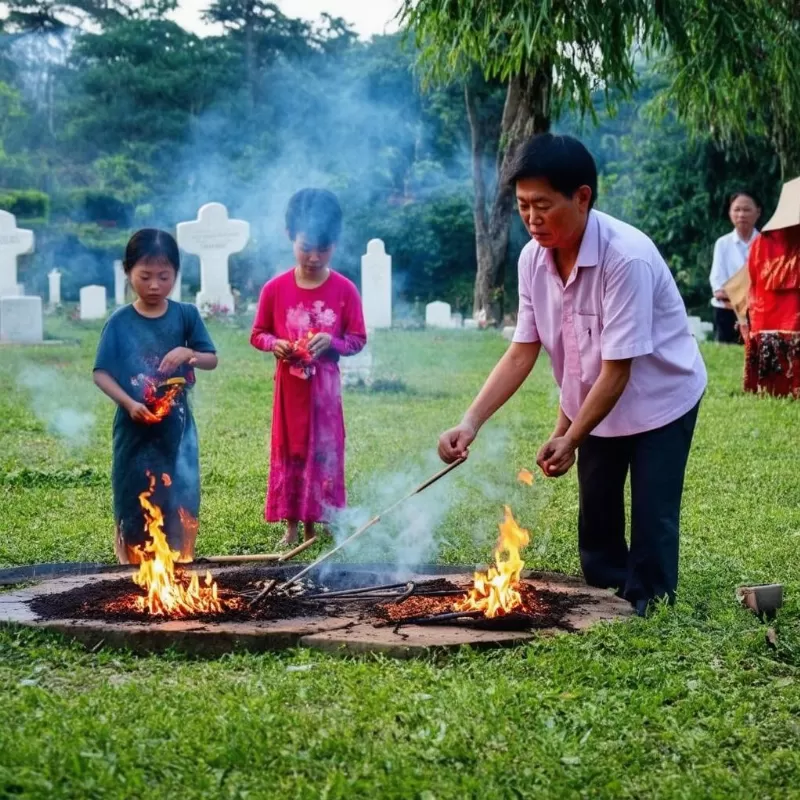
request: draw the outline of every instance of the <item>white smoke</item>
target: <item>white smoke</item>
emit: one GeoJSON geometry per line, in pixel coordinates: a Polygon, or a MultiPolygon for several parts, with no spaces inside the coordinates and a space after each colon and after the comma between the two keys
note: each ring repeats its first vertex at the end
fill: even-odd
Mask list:
{"type": "Polygon", "coordinates": [[[96,419],[91,409],[96,400],[88,382],[77,384],[70,383],[55,369],[38,366],[27,365],[21,369],[17,382],[19,388],[27,391],[30,399],[30,405],[36,417],[47,426],[47,430],[71,447],[79,448],[87,446],[96,419]]]}

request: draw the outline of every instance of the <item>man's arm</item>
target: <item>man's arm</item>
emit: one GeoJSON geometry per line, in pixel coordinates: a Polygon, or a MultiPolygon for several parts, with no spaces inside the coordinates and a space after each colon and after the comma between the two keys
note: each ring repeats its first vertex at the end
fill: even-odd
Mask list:
{"type": "Polygon", "coordinates": [[[603,361],[600,375],[587,396],[573,422],[561,432],[562,418],[570,423],[560,408],[559,422],[553,437],[541,449],[537,458],[537,463],[547,476],[557,477],[566,473],[575,461],[574,452],[611,411],[617,403],[629,381],[632,359],[614,361],[603,361]]]}
{"type": "Polygon", "coordinates": [[[485,422],[512,397],[534,368],[541,346],[539,341],[531,343],[513,342],[490,374],[479,393],[467,411],[459,425],[443,433],[439,441],[439,455],[445,462],[450,463],[468,455],[468,448],[485,422]]]}

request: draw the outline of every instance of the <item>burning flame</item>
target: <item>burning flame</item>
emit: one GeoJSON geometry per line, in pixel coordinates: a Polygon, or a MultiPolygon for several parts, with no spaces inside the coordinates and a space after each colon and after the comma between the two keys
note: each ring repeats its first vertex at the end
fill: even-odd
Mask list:
{"type": "Polygon", "coordinates": [[[533,473],[528,470],[523,468],[519,472],[517,476],[519,481],[528,485],[529,486],[533,486],[534,477],[533,473]]]}
{"type": "Polygon", "coordinates": [[[474,585],[466,599],[454,605],[455,611],[482,611],[487,618],[493,618],[510,612],[523,604],[522,598],[517,589],[524,564],[520,556],[520,549],[528,545],[530,539],[528,531],[519,527],[513,517],[510,509],[506,505],[504,522],[500,523],[500,534],[494,551],[495,566],[489,568],[488,573],[474,573],[474,585]]]}
{"type": "Polygon", "coordinates": [[[169,385],[163,394],[159,396],[159,384],[150,378],[146,378],[143,390],[143,397],[144,403],[155,417],[160,420],[167,416],[174,406],[177,398],[183,387],[183,382],[176,382],[169,385]]]}
{"type": "Polygon", "coordinates": [[[218,588],[208,571],[202,587],[197,574],[193,573],[187,586],[175,577],[175,563],[180,559],[180,553],[170,549],[163,529],[164,521],[162,509],[152,501],[156,483],[156,477],[148,472],[149,487],[138,496],[145,515],[145,526],[151,540],[140,551],[141,561],[138,572],[133,578],[135,583],[147,591],[147,596],[136,598],[137,609],[147,610],[154,615],[182,616],[189,613],[222,611],[223,606],[218,597],[218,588]]]}
{"type": "Polygon", "coordinates": [[[182,545],[179,560],[181,562],[190,562],[194,560],[195,546],[197,536],[199,528],[199,521],[189,511],[182,507],[178,509],[179,518],[183,529],[182,545]]]}

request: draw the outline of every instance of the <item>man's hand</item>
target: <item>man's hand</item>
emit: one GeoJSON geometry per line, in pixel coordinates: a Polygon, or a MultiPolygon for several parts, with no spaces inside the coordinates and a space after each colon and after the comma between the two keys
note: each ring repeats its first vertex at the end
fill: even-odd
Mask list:
{"type": "Polygon", "coordinates": [[[440,436],[438,446],[438,452],[441,459],[448,464],[460,459],[466,458],[469,454],[468,447],[476,438],[477,432],[474,427],[467,423],[463,422],[461,424],[445,432],[440,436]]]}
{"type": "Polygon", "coordinates": [[[182,364],[187,363],[191,366],[196,362],[195,354],[192,350],[186,347],[176,347],[164,356],[158,370],[161,375],[172,375],[182,364]]]}
{"type": "Polygon", "coordinates": [[[330,334],[321,332],[313,336],[308,345],[308,350],[314,358],[318,358],[331,347],[332,338],[330,334]]]}
{"type": "Polygon", "coordinates": [[[288,341],[279,339],[274,342],[272,349],[272,351],[276,358],[280,360],[287,360],[293,351],[292,344],[288,341]]]}
{"type": "Polygon", "coordinates": [[[151,412],[144,404],[135,401],[131,401],[127,406],[126,409],[133,421],[142,424],[156,424],[161,420],[153,414],[151,412]]]}
{"type": "Polygon", "coordinates": [[[718,300],[728,302],[729,298],[727,294],[724,290],[718,290],[714,292],[714,297],[718,300]]]}
{"type": "Polygon", "coordinates": [[[537,464],[545,475],[549,477],[559,477],[567,473],[576,461],[575,454],[576,446],[573,440],[567,436],[559,436],[552,438],[541,447],[537,456],[537,464]]]}

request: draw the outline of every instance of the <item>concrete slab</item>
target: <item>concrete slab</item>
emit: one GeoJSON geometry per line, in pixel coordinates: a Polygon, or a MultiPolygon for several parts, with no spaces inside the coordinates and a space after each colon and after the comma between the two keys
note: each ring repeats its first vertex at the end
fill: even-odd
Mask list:
{"type": "MultiPolygon", "coordinates": [[[[245,622],[209,622],[193,620],[173,620],[161,622],[115,622],[81,619],[40,619],[28,604],[37,596],[62,592],[91,583],[109,580],[130,581],[130,575],[121,576],[117,568],[102,573],[64,576],[11,592],[0,593],[0,624],[24,625],[58,632],[91,648],[112,647],[143,653],[161,652],[171,649],[194,655],[215,656],[234,651],[272,651],[298,646],[347,655],[375,652],[398,658],[420,657],[435,652],[455,650],[467,646],[483,649],[523,644],[538,635],[560,632],[560,627],[530,631],[491,631],[462,626],[376,626],[376,620],[363,618],[358,611],[341,611],[332,603],[327,604],[331,615],[245,622]]],[[[633,615],[630,605],[607,591],[589,587],[576,577],[525,572],[524,579],[536,587],[563,594],[582,595],[587,599],[571,609],[563,621],[575,631],[584,630],[599,622],[624,619],[633,615]]],[[[413,577],[419,581],[441,578],[443,573],[458,584],[471,582],[472,573],[448,568],[429,567],[413,577]]],[[[362,581],[375,582],[376,566],[336,565],[350,575],[359,576],[362,581]]],[[[221,578],[225,573],[238,567],[214,569],[215,577],[221,578]]],[[[264,569],[264,575],[280,574],[275,567],[264,569]]]]}

